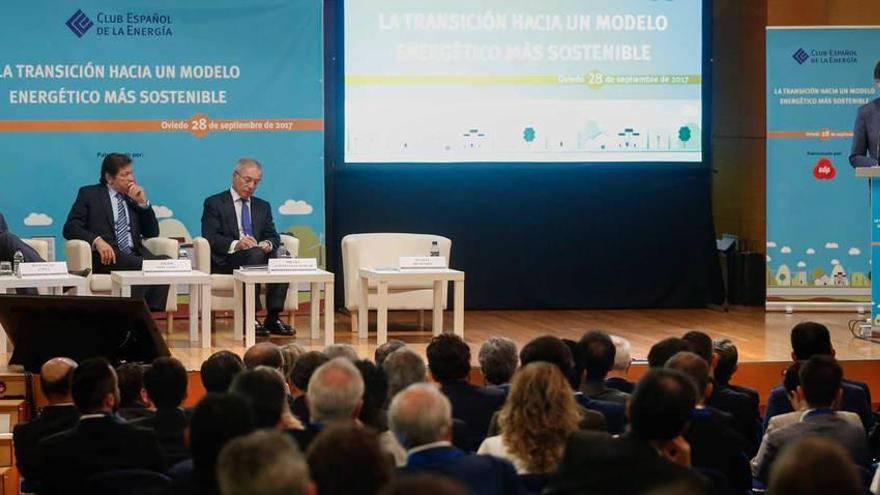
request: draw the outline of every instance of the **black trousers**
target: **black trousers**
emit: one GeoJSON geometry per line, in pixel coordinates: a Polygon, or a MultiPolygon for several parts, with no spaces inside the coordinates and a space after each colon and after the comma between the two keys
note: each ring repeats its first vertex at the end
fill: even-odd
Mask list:
{"type": "MultiPolygon", "coordinates": [[[[143,260],[169,259],[168,255],[155,255],[142,245],[137,252],[129,254],[122,253],[114,245],[114,250],[117,262],[107,265],[102,264],[97,250],[92,252],[93,264],[93,273],[107,274],[112,271],[133,270],[142,270],[143,260]]],[[[134,286],[131,291],[132,297],[144,299],[151,311],[163,312],[166,308],[169,286],[165,285],[158,285],[154,286],[134,286]]]]}
{"type": "MultiPolygon", "coordinates": [[[[249,249],[238,251],[227,255],[224,263],[220,264],[212,263],[212,273],[228,274],[232,274],[233,270],[245,265],[263,265],[267,264],[269,258],[274,258],[276,254],[276,250],[265,253],[258,247],[254,247],[249,249]]],[[[289,284],[268,284],[266,292],[266,308],[269,315],[267,320],[278,315],[283,310],[289,284]]],[[[256,298],[256,306],[257,310],[261,309],[261,305],[259,296],[260,292],[260,285],[256,284],[255,290],[256,298]]]]}
{"type": "MultiPolygon", "coordinates": [[[[41,262],[45,261],[38,254],[35,250],[17,236],[8,231],[3,231],[0,235],[0,261],[5,261],[12,262],[16,251],[21,251],[24,257],[24,262],[41,262]]],[[[37,289],[25,288],[23,289],[16,289],[17,294],[32,295],[37,295],[37,289]]]]}

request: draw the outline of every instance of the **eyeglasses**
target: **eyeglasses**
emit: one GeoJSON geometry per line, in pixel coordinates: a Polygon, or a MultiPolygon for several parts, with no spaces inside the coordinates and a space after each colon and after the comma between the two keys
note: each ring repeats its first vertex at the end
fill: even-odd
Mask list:
{"type": "Polygon", "coordinates": [[[240,173],[236,171],[233,173],[239,177],[240,177],[244,184],[249,185],[253,184],[254,185],[258,185],[262,179],[258,179],[240,174],[240,173]]]}

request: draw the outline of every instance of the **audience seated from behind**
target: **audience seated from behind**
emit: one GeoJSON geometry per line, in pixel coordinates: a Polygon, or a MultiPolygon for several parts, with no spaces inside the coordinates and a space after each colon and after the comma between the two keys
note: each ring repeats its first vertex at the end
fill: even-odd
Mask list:
{"type": "Polygon", "coordinates": [[[519,364],[518,351],[515,342],[508,338],[499,336],[492,336],[481,345],[478,355],[479,362],[485,385],[499,387],[507,393],[510,387],[510,381],[519,364]]]}
{"type": "Polygon", "coordinates": [[[330,426],[353,424],[358,417],[362,408],[365,386],[361,374],[351,361],[342,356],[329,361],[317,368],[309,381],[306,394],[310,415],[310,421],[303,430],[290,431],[294,439],[302,451],[306,451],[311,443],[319,433],[330,426]]]}
{"type": "Polygon", "coordinates": [[[153,415],[152,405],[147,395],[143,382],[144,366],[138,363],[125,363],[116,368],[118,378],[120,393],[120,405],[116,412],[122,418],[129,421],[153,415]]]}
{"type": "Polygon", "coordinates": [[[115,371],[104,358],[90,358],[81,362],[73,373],[72,394],[75,403],[82,415],[78,424],[72,428],[41,440],[38,448],[44,493],[49,494],[82,493],[85,482],[92,475],[112,470],[136,468],[163,472],[166,468],[159,444],[153,431],[128,424],[113,414],[119,402],[119,392],[115,371]]]}
{"type": "Polygon", "coordinates": [[[760,397],[757,390],[747,387],[730,383],[731,379],[738,369],[738,350],[735,344],[729,339],[720,339],[713,342],[714,351],[718,358],[715,368],[714,377],[715,386],[716,390],[730,389],[736,392],[743,393],[750,397],[755,408],[758,408],[760,401],[760,397]]]}
{"type": "Polygon", "coordinates": [[[817,437],[812,437],[797,441],[782,452],[771,471],[767,493],[774,495],[861,495],[865,493],[863,482],[845,450],[833,441],[817,437]]]}
{"type": "Polygon", "coordinates": [[[386,400],[388,393],[388,381],[384,371],[369,360],[359,360],[354,363],[364,382],[364,390],[362,398],[362,406],[357,419],[365,426],[372,428],[379,433],[387,431],[387,415],[386,400]]]}
{"type": "Polygon", "coordinates": [[[303,346],[295,343],[289,343],[279,347],[283,357],[283,368],[282,372],[286,379],[289,381],[294,365],[299,358],[307,352],[303,346]]]}
{"type": "Polygon", "coordinates": [[[245,399],[229,394],[208,393],[198,404],[194,410],[190,421],[189,440],[192,457],[177,464],[169,470],[173,483],[170,495],[215,495],[219,494],[216,470],[218,456],[224,445],[232,439],[248,434],[256,428],[250,406],[245,399]]]}
{"type": "Polygon", "coordinates": [[[466,487],[458,481],[452,478],[446,476],[430,474],[415,474],[417,475],[396,476],[380,493],[380,495],[410,495],[414,494],[423,495],[471,495],[466,487]]]}
{"type": "Polygon", "coordinates": [[[649,368],[653,369],[658,368],[663,368],[668,360],[670,358],[679,352],[686,351],[693,352],[691,345],[683,339],[675,337],[668,337],[654,344],[650,349],[647,359],[649,368]]]}
{"type": "MultiPolygon", "coordinates": [[[[424,361],[421,356],[405,347],[401,347],[384,357],[382,367],[388,382],[388,392],[385,403],[386,419],[387,425],[387,406],[393,397],[412,384],[427,382],[427,369],[424,361]]],[[[380,442],[384,450],[393,456],[395,465],[399,467],[406,464],[406,452],[391,431],[386,431],[380,434],[380,442]]]]}
{"type": "Polygon", "coordinates": [[[523,367],[515,374],[510,393],[499,415],[499,423],[502,434],[485,438],[477,453],[503,458],[511,461],[519,474],[546,474],[554,472],[562,456],[563,449],[569,436],[578,429],[582,417],[567,380],[555,365],[544,362],[533,362],[523,367]]]}
{"type": "Polygon", "coordinates": [[[149,399],[156,409],[153,415],[132,421],[133,425],[152,429],[156,434],[164,455],[167,466],[171,466],[189,457],[189,451],[184,441],[184,433],[188,425],[189,420],[188,415],[181,406],[186,397],[188,381],[186,370],[180,361],[172,357],[161,357],[155,359],[143,374],[144,385],[149,399]]]}
{"type": "MultiPolygon", "coordinates": [[[[520,352],[520,362],[523,367],[533,362],[545,362],[555,365],[568,380],[573,388],[577,382],[574,361],[570,347],[560,339],[551,335],[546,335],[535,338],[524,346],[520,352]]],[[[573,389],[574,398],[583,409],[581,428],[595,430],[606,430],[613,433],[620,433],[624,430],[626,423],[625,408],[621,404],[592,399],[573,389]]]]}
{"type": "Polygon", "coordinates": [[[452,425],[452,407],[449,399],[432,384],[414,384],[395,396],[389,408],[389,425],[394,433],[408,451],[407,465],[398,470],[403,475],[427,472],[447,475],[460,481],[469,488],[473,495],[514,495],[525,493],[513,466],[509,461],[490,456],[469,454],[451,445],[452,425]]]}
{"type": "Polygon", "coordinates": [[[291,373],[290,383],[292,381],[291,394],[290,409],[293,415],[299,419],[304,424],[308,424],[309,420],[309,412],[305,395],[307,391],[308,384],[314,371],[330,359],[323,352],[317,351],[310,351],[303,355],[295,364],[291,373]]]}
{"type": "Polygon", "coordinates": [[[284,363],[283,355],[279,346],[271,342],[261,342],[252,346],[246,350],[243,360],[245,369],[252,370],[259,366],[264,366],[276,369],[283,373],[284,363]]]}
{"type": "Polygon", "coordinates": [[[675,484],[684,488],[674,493],[708,493],[705,479],[690,468],[690,447],[682,435],[686,429],[697,401],[696,387],[689,378],[674,370],[654,368],[648,371],[639,382],[629,404],[631,427],[627,433],[612,437],[605,433],[579,431],[574,433],[569,440],[557,473],[544,493],[548,495],[577,494],[589,493],[629,495],[643,494],[675,484]]]}
{"type": "Polygon", "coordinates": [[[575,358],[576,368],[579,372],[578,377],[580,381],[580,391],[586,396],[594,399],[617,403],[625,405],[630,396],[616,389],[607,387],[605,380],[614,363],[616,349],[609,335],[603,331],[596,330],[585,333],[577,344],[575,358]]]}
{"type": "Polygon", "coordinates": [[[235,376],[245,369],[242,359],[237,354],[224,350],[215,353],[202,363],[200,370],[200,376],[202,384],[208,393],[226,393],[235,376]]]}
{"type": "Polygon", "coordinates": [[[388,355],[397,350],[406,347],[405,342],[395,339],[390,339],[383,344],[377,346],[374,352],[374,363],[381,368],[388,355]]]}
{"type": "Polygon", "coordinates": [[[614,364],[605,381],[607,387],[615,389],[631,395],[635,387],[635,383],[627,379],[628,373],[632,363],[631,348],[630,342],[626,339],[615,335],[610,335],[615,348],[615,353],[614,364]]]}
{"type": "Polygon", "coordinates": [[[452,405],[452,416],[466,423],[470,438],[468,451],[474,451],[486,436],[492,416],[504,404],[505,392],[495,387],[482,387],[471,384],[468,380],[471,368],[471,356],[469,346],[457,335],[444,333],[433,337],[427,347],[428,368],[432,376],[440,385],[440,389],[446,396],[452,405]]]}
{"type": "Polygon", "coordinates": [[[870,464],[870,458],[865,431],[862,427],[853,425],[834,411],[836,405],[840,403],[842,396],[842,369],[832,356],[816,354],[801,365],[799,372],[800,384],[796,392],[798,400],[806,401],[807,410],[802,413],[798,422],[775,430],[767,434],[752,465],[753,475],[762,482],[766,482],[775,461],[781,451],[799,439],[810,436],[816,436],[826,438],[836,442],[848,452],[852,462],[867,469],[870,464]]]}
{"type": "Polygon", "coordinates": [[[220,453],[217,464],[217,474],[221,495],[306,495],[315,493],[305,458],[288,435],[276,431],[266,430],[258,430],[244,436],[237,437],[225,445],[220,453]]]}
{"type": "Polygon", "coordinates": [[[71,391],[73,374],[78,364],[69,358],[58,357],[49,360],[42,365],[40,372],[40,387],[48,402],[37,417],[28,422],[15,425],[13,433],[13,442],[16,464],[20,475],[24,480],[22,484],[24,492],[36,492],[41,478],[39,460],[37,456],[37,448],[40,440],[73,427],[78,421],[80,414],[73,402],[71,391]]]}
{"type": "Polygon", "coordinates": [[[326,346],[323,352],[330,360],[340,357],[346,358],[352,363],[356,362],[359,358],[354,347],[348,344],[332,344],[327,346],[326,346]]]}
{"type": "MultiPolygon", "coordinates": [[[[731,414],[734,420],[734,426],[739,433],[746,442],[746,453],[750,458],[756,452],[760,439],[761,424],[758,407],[748,395],[737,392],[729,388],[722,388],[717,390],[713,387],[711,395],[707,397],[706,404],[718,410],[731,414]]],[[[693,352],[706,361],[710,370],[710,376],[714,376],[714,372],[720,357],[715,353],[711,337],[704,332],[696,331],[689,331],[682,337],[690,346],[693,352]]]]}
{"type": "Polygon", "coordinates": [[[665,367],[679,371],[689,377],[695,383],[698,393],[697,404],[691,415],[690,423],[683,436],[691,447],[691,461],[695,468],[714,471],[721,474],[724,479],[713,479],[713,493],[745,493],[752,488],[751,472],[746,454],[747,446],[745,439],[734,429],[732,416],[706,405],[706,397],[711,396],[713,385],[711,381],[709,366],[705,359],[695,353],[683,351],[678,353],[668,360],[665,367]]]}
{"type": "Polygon", "coordinates": [[[261,428],[285,430],[301,429],[302,425],[290,412],[288,408],[286,386],[280,372],[276,369],[259,365],[256,369],[243,371],[236,376],[229,388],[229,393],[245,399],[251,406],[256,427],[261,428]]]}
{"type": "Polygon", "coordinates": [[[307,458],[310,474],[319,495],[375,495],[390,481],[394,467],[389,456],[382,450],[377,433],[370,429],[365,429],[353,424],[330,427],[317,436],[307,450],[307,458]]]}
{"type": "MultiPolygon", "coordinates": [[[[794,326],[791,331],[792,361],[805,361],[816,355],[824,355],[834,357],[835,353],[830,338],[830,334],[827,327],[817,322],[803,322],[794,326]]],[[[859,415],[866,431],[870,431],[874,421],[870,401],[870,391],[865,383],[851,380],[844,379],[842,383],[842,399],[840,405],[841,410],[853,412],[859,415]]],[[[775,415],[792,412],[791,404],[782,385],[772,388],[767,404],[764,417],[764,428],[766,429],[769,419],[775,415]]]]}

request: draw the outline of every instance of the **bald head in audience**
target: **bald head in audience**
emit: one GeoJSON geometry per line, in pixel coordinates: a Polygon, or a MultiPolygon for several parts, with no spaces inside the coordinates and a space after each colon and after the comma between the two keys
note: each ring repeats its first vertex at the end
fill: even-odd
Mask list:
{"type": "Polygon", "coordinates": [[[247,370],[252,370],[259,366],[265,366],[277,369],[283,372],[284,364],[283,355],[279,346],[270,342],[262,342],[256,344],[248,349],[245,353],[244,358],[244,365],[247,370]]]}
{"type": "Polygon", "coordinates": [[[311,421],[320,423],[343,422],[354,420],[358,416],[363,403],[363,397],[365,385],[361,374],[352,362],[345,358],[339,357],[329,361],[317,368],[309,381],[306,395],[311,421]]]}
{"type": "Polygon", "coordinates": [[[305,495],[314,493],[306,460],[293,441],[286,435],[280,432],[269,430],[259,430],[242,437],[236,438],[224,446],[219,456],[217,470],[221,495],[305,495]]]}
{"type": "Polygon", "coordinates": [[[50,405],[72,403],[71,386],[74,372],[77,367],[77,363],[70,358],[62,357],[57,357],[49,360],[41,366],[40,377],[40,382],[42,391],[45,395],[50,405]]]}

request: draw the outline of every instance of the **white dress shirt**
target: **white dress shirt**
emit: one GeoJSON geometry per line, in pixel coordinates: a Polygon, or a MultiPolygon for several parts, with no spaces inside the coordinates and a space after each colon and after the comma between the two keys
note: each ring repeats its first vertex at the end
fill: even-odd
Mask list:
{"type": "MultiPolygon", "coordinates": [[[[232,196],[238,230],[239,240],[245,236],[242,223],[242,197],[232,188],[229,189],[232,196]]],[[[231,242],[228,252],[228,254],[233,254],[239,241],[235,240],[231,242]]],[[[252,212],[253,204],[252,197],[249,201],[249,212],[252,212]]],[[[261,242],[267,242],[273,249],[274,247],[271,241],[266,240],[261,242]]],[[[251,225],[253,229],[253,218],[251,214],[251,225]]]]}

